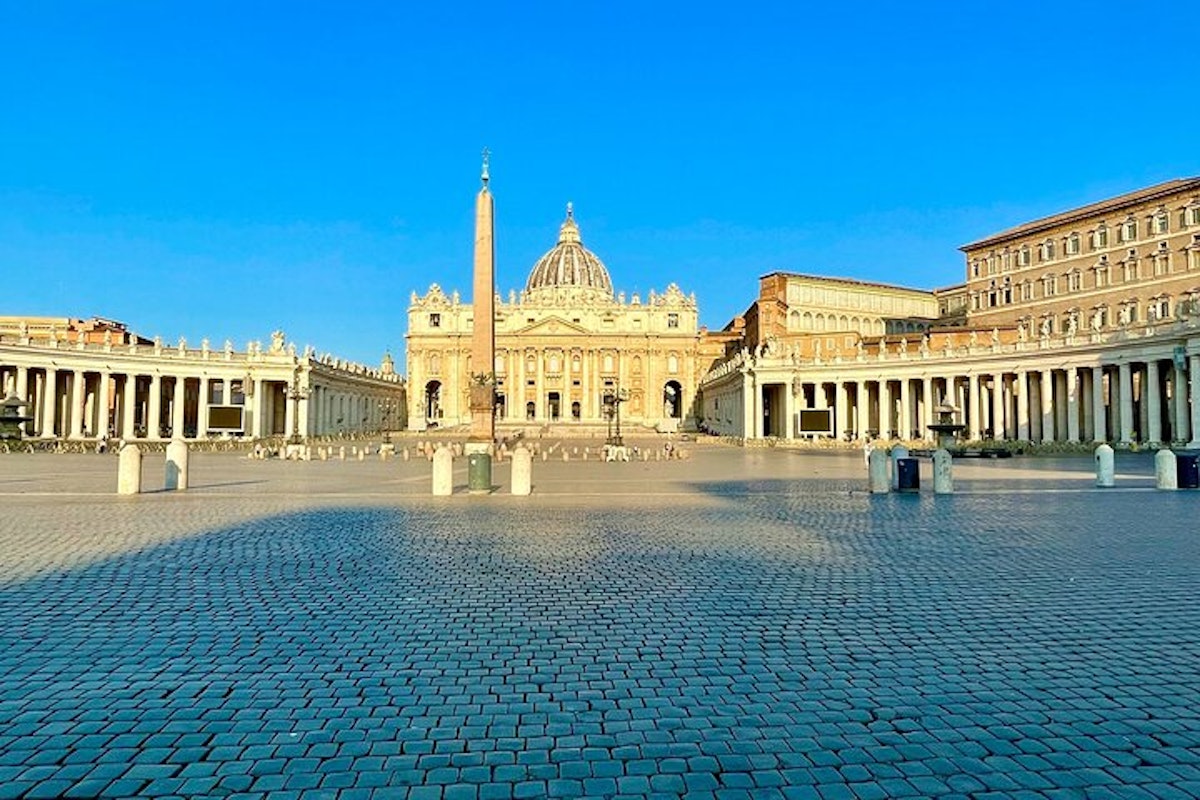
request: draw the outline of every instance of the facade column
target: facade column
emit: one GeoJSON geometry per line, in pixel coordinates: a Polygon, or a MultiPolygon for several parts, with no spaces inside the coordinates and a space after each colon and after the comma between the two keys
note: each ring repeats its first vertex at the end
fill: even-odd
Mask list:
{"type": "Polygon", "coordinates": [[[1188,400],[1188,389],[1186,376],[1180,365],[1176,364],[1173,369],[1172,381],[1172,390],[1175,413],[1175,420],[1172,438],[1175,442],[1187,442],[1190,437],[1190,424],[1188,400]]]}
{"type": "Polygon", "coordinates": [[[911,440],[913,431],[913,400],[911,388],[911,378],[903,375],[900,380],[900,398],[898,420],[898,438],[905,440],[911,440]]]}
{"type": "MultiPolygon", "coordinates": [[[[72,374],[69,409],[69,439],[82,439],[83,432],[86,380],[83,370],[75,370],[72,374]]],[[[64,420],[64,427],[68,421],[64,420]]]]}
{"type": "Polygon", "coordinates": [[[137,374],[126,374],[122,391],[122,421],[120,435],[123,440],[131,440],[135,438],[134,432],[136,423],[137,393],[137,374]]]}
{"type": "Polygon", "coordinates": [[[265,379],[254,379],[254,396],[249,406],[249,419],[244,421],[244,426],[253,439],[264,438],[264,428],[263,423],[265,415],[264,411],[266,402],[265,391],[265,379]]]}
{"type": "Polygon", "coordinates": [[[995,373],[992,379],[992,436],[994,440],[1005,440],[1005,383],[1003,373],[995,373]]]}
{"type": "Polygon", "coordinates": [[[156,373],[151,378],[150,391],[146,424],[146,439],[158,439],[161,434],[161,396],[162,392],[161,375],[156,373]]]}
{"type": "Polygon", "coordinates": [[[1119,379],[1120,413],[1120,436],[1119,440],[1121,444],[1128,445],[1132,443],[1134,434],[1132,364],[1126,360],[1118,365],[1119,379]]]}
{"type": "Polygon", "coordinates": [[[867,438],[867,432],[869,428],[869,397],[866,380],[858,380],[857,385],[856,410],[856,423],[855,430],[857,438],[867,438]]]}
{"type": "MultiPolygon", "coordinates": [[[[209,396],[209,388],[207,376],[200,375],[198,385],[197,418],[196,439],[206,438],[208,434],[207,424],[208,418],[209,396]]],[[[249,385],[243,388],[253,391],[249,385]]]]}
{"type": "MultiPolygon", "coordinates": [[[[539,348],[536,352],[536,381],[534,403],[535,401],[535,420],[548,420],[549,409],[545,391],[546,386],[545,377],[545,353],[544,348],[539,348]]],[[[619,387],[622,383],[621,365],[617,363],[617,383],[619,387]]]]}
{"type": "Polygon", "coordinates": [[[1044,369],[1041,373],[1041,435],[1042,442],[1055,442],[1054,419],[1054,375],[1052,369],[1044,369]]]}
{"type": "Polygon", "coordinates": [[[185,378],[177,375],[174,379],[174,389],[171,404],[171,438],[180,438],[184,437],[185,413],[185,378]]]}
{"type": "Polygon", "coordinates": [[[1147,409],[1147,442],[1155,447],[1162,443],[1161,391],[1158,361],[1153,358],[1146,363],[1145,383],[1142,392],[1143,404],[1147,409]]]}
{"type": "MultiPolygon", "coordinates": [[[[292,433],[295,417],[296,402],[289,395],[285,393],[284,398],[285,409],[284,420],[284,428],[283,435],[285,439],[290,437],[292,433]]],[[[357,424],[353,408],[350,409],[350,415],[351,429],[355,431],[357,424]]],[[[290,383],[288,391],[290,392],[290,383]]]]}
{"type": "Polygon", "coordinates": [[[1200,354],[1189,355],[1189,377],[1190,391],[1189,395],[1191,436],[1189,447],[1200,447],[1200,354]]]}
{"type": "Polygon", "coordinates": [[[980,383],[978,374],[972,373],[968,376],[968,402],[969,406],[968,419],[968,435],[970,440],[977,441],[982,438],[982,429],[981,422],[982,410],[980,400],[980,383]]]}
{"type": "Polygon", "coordinates": [[[788,440],[795,438],[794,413],[795,400],[791,383],[783,385],[784,390],[783,393],[784,397],[783,410],[784,416],[783,437],[788,440]]]}
{"type": "Polygon", "coordinates": [[[742,437],[746,439],[753,438],[755,434],[754,412],[755,404],[755,387],[753,377],[749,371],[744,371],[743,376],[743,385],[742,396],[743,400],[742,417],[742,437]]]}
{"type": "Polygon", "coordinates": [[[1092,371],[1092,401],[1094,422],[1093,433],[1093,442],[1100,443],[1107,441],[1107,411],[1104,382],[1104,366],[1093,366],[1092,371]]]}
{"type": "Polygon", "coordinates": [[[1054,372],[1055,421],[1056,441],[1069,441],[1068,426],[1068,411],[1072,405],[1069,396],[1069,385],[1068,381],[1069,369],[1063,369],[1054,372]]]}
{"type": "Polygon", "coordinates": [[[1080,439],[1080,411],[1079,407],[1080,395],[1080,377],[1075,367],[1069,367],[1065,372],[1065,395],[1067,411],[1066,429],[1067,433],[1067,440],[1072,443],[1078,443],[1080,439]]]}

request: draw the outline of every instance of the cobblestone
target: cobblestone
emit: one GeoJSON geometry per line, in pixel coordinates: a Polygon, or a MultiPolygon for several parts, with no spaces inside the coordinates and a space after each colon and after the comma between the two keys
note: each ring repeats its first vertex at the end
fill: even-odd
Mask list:
{"type": "Polygon", "coordinates": [[[0,456],[0,798],[206,795],[319,798],[730,797],[1196,797],[1200,781],[1200,544],[1194,529],[1200,493],[1145,491],[1137,458],[1124,461],[1128,490],[1091,490],[1089,459],[1021,460],[964,466],[956,496],[869,496],[859,455],[698,448],[693,462],[657,464],[536,463],[534,496],[425,498],[425,462],[264,464],[211,455],[195,459],[190,492],[121,498],[97,490],[105,457],[0,456]]]}

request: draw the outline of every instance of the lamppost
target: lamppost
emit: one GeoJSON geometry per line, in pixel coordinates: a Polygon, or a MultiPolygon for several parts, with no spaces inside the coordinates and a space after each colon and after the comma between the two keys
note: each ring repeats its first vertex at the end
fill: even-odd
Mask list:
{"type": "Polygon", "coordinates": [[[608,435],[606,441],[607,445],[622,447],[623,443],[620,428],[620,404],[628,400],[629,396],[628,390],[617,387],[614,387],[606,390],[602,400],[604,413],[608,421],[608,435]],[[615,435],[612,427],[615,419],[615,435]]]}
{"type": "Polygon", "coordinates": [[[285,394],[293,403],[292,433],[289,439],[289,444],[300,444],[304,441],[299,431],[299,407],[300,401],[306,399],[309,395],[309,389],[301,385],[301,370],[298,365],[294,371],[292,384],[284,389],[285,394]]]}
{"type": "Polygon", "coordinates": [[[390,419],[397,406],[395,398],[387,398],[380,401],[381,417],[381,424],[383,428],[383,443],[387,444],[391,444],[390,431],[390,419]]]}

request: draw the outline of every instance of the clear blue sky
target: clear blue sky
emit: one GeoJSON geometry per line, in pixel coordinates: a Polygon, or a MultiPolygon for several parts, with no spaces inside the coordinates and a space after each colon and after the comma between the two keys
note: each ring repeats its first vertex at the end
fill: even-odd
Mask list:
{"type": "Polygon", "coordinates": [[[409,296],[435,282],[469,296],[473,208],[482,146],[493,151],[499,289],[521,288],[536,257],[553,245],[567,200],[574,201],[585,243],[604,260],[618,289],[644,293],[673,281],[700,299],[702,322],[717,329],[753,301],[759,275],[774,270],[814,272],[930,288],[964,280],[960,244],[1020,222],[1167,179],[1200,174],[1195,33],[1200,16],[1196,3],[586,3],[69,3],[0,1],[0,269],[6,280],[0,314],[105,316],[122,320],[144,335],[244,343],[282,327],[296,342],[373,364],[388,350],[401,360],[409,296]]]}

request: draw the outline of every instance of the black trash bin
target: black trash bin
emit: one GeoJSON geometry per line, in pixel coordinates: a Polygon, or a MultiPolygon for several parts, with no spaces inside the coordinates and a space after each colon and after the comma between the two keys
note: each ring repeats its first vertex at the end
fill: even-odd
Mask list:
{"type": "Polygon", "coordinates": [[[1193,489],[1200,488],[1200,454],[1188,452],[1176,453],[1177,469],[1177,489],[1193,489]]]}
{"type": "Polygon", "coordinates": [[[897,474],[897,490],[901,492],[915,492],[919,491],[919,471],[918,460],[915,458],[900,458],[896,460],[897,474]]]}

